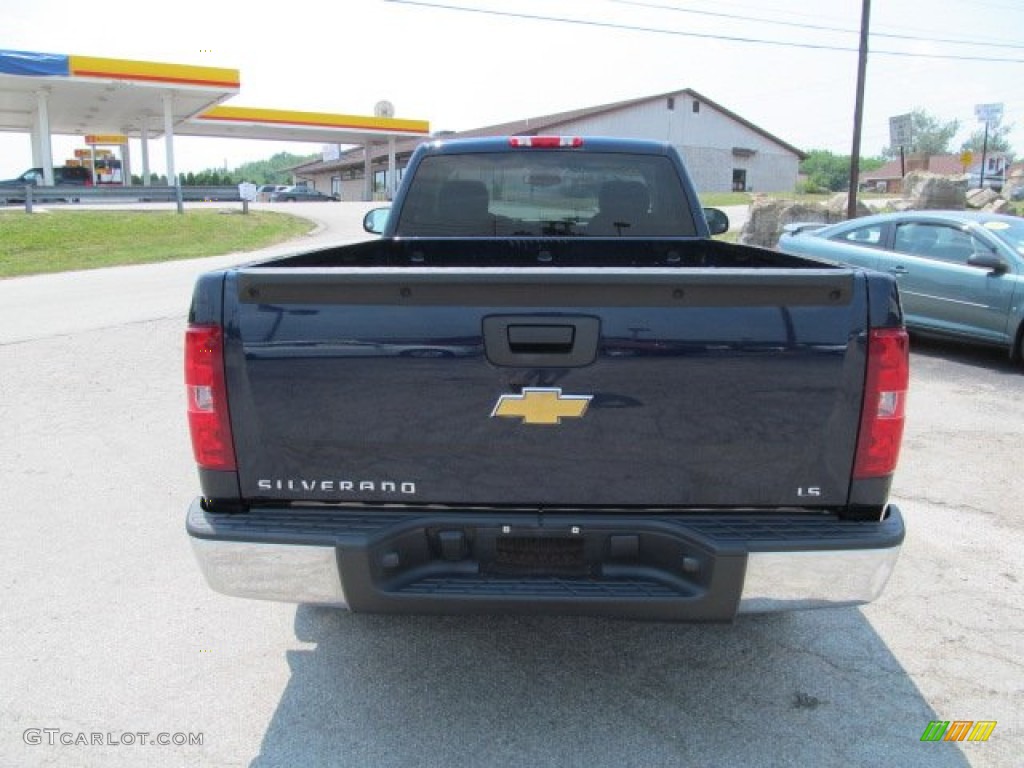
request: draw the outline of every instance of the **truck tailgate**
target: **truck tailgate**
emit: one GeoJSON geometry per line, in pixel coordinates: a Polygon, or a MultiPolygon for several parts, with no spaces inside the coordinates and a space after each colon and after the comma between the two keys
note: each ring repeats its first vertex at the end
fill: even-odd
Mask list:
{"type": "Polygon", "coordinates": [[[838,507],[848,500],[864,382],[864,337],[868,323],[867,282],[860,273],[840,268],[801,269],[290,268],[252,267],[227,273],[224,286],[227,380],[241,491],[247,502],[354,502],[541,507],[838,507]]]}

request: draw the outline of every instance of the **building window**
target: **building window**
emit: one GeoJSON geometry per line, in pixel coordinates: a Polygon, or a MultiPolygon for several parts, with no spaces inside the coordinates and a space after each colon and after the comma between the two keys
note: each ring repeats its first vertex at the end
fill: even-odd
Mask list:
{"type": "Polygon", "coordinates": [[[667,109],[670,111],[674,111],[675,107],[675,101],[674,97],[667,97],[667,109]]]}
{"type": "Polygon", "coordinates": [[[745,169],[734,169],[732,173],[732,188],[734,192],[742,192],[747,191],[747,174],[745,169]]]}
{"type": "Polygon", "coordinates": [[[700,102],[696,100],[692,102],[692,112],[697,115],[700,111],[700,102]]]}

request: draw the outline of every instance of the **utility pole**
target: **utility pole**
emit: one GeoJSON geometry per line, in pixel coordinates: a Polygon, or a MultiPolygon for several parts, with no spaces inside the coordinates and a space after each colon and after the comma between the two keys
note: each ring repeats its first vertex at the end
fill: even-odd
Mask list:
{"type": "Polygon", "coordinates": [[[979,176],[979,189],[984,189],[985,185],[984,180],[987,158],[988,133],[989,127],[989,123],[987,119],[985,123],[983,145],[982,157],[979,176]]]}
{"type": "Polygon", "coordinates": [[[979,189],[983,189],[985,185],[984,181],[987,159],[987,149],[990,123],[998,124],[1001,120],[1003,115],[1003,103],[995,103],[993,104],[980,104],[975,106],[975,110],[978,120],[985,123],[982,158],[979,176],[979,189]]]}
{"type": "Polygon", "coordinates": [[[847,218],[851,219],[856,216],[857,208],[857,195],[859,180],[859,157],[861,149],[861,132],[868,49],[870,10],[870,0],[863,0],[856,100],[853,133],[853,142],[850,165],[850,184],[849,188],[847,218]]]}

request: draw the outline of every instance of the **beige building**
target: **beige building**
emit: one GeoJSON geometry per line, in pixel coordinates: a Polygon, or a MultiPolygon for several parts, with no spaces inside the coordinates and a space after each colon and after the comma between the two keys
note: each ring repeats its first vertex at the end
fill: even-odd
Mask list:
{"type": "MultiPolygon", "coordinates": [[[[516,121],[459,132],[444,132],[433,137],[468,137],[547,134],[609,136],[667,141],[681,152],[699,192],[758,191],[791,191],[795,189],[799,165],[806,154],[722,106],[690,89],[516,121]]],[[[364,195],[364,150],[360,148],[331,155],[325,153],[325,159],[292,169],[296,183],[306,183],[322,191],[338,194],[344,200],[362,200],[364,195]]],[[[371,151],[374,198],[385,199],[387,186],[387,156],[371,151]]],[[[397,181],[413,151],[421,140],[398,141],[396,148],[397,181]]]]}

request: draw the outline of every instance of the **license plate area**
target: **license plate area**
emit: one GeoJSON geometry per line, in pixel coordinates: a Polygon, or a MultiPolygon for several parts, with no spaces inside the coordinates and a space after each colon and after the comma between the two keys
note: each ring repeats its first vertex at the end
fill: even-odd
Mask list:
{"type": "Polygon", "coordinates": [[[548,537],[510,536],[496,538],[493,561],[481,564],[483,571],[505,575],[529,576],[538,574],[568,576],[588,576],[595,569],[587,563],[583,537],[548,537]]]}
{"type": "Polygon", "coordinates": [[[339,544],[339,568],[348,605],[354,611],[450,613],[570,613],[728,621],[735,613],[742,587],[746,552],[722,548],[684,526],[658,521],[606,516],[551,516],[484,513],[440,516],[397,526],[361,542],[355,540],[339,544]]]}

